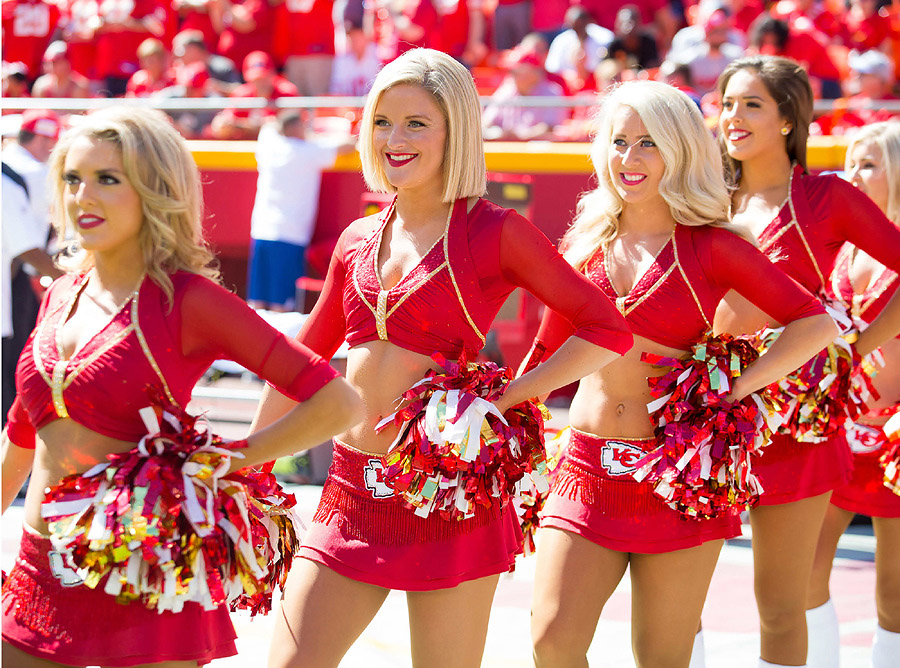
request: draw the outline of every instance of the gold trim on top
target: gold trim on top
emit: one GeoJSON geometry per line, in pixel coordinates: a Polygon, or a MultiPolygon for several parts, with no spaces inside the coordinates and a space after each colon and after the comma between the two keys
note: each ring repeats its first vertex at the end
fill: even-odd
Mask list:
{"type": "Polygon", "coordinates": [[[689,289],[700,314],[706,324],[707,328],[712,329],[712,324],[708,319],[703,309],[700,301],[685,271],[680,262],[677,246],[677,242],[673,237],[673,246],[675,257],[675,265],[677,265],[685,283],[689,289]]]}
{"type": "Polygon", "coordinates": [[[444,254],[448,272],[459,303],[469,324],[481,340],[482,344],[486,344],[486,338],[473,320],[465,304],[450,262],[449,247],[449,233],[444,238],[444,254]]]}
{"type": "MultiPolygon", "coordinates": [[[[859,315],[861,315],[876,302],[879,297],[897,280],[898,274],[894,273],[891,277],[870,294],[867,292],[859,296],[866,298],[859,303],[859,315]]],[[[882,264],[882,268],[873,284],[882,278],[887,269],[882,264]]]]}
{"type": "Polygon", "coordinates": [[[168,385],[150,349],[145,336],[139,322],[138,301],[140,287],[134,294],[132,303],[131,318],[131,326],[133,327],[145,357],[158,377],[162,385],[168,400],[175,406],[179,405],[172,394],[168,385]]]}

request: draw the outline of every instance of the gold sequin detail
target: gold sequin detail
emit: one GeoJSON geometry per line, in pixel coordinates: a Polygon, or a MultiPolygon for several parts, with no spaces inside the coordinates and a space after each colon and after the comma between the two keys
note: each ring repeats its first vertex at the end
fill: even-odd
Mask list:
{"type": "Polygon", "coordinates": [[[386,321],[387,315],[386,310],[388,294],[388,291],[380,290],[377,299],[377,306],[375,312],[376,329],[380,340],[387,341],[388,339],[386,325],[386,321]]]}
{"type": "Polygon", "coordinates": [[[63,396],[64,383],[68,362],[67,360],[59,360],[54,365],[50,385],[52,401],[57,416],[61,418],[66,418],[69,416],[63,396]]]}

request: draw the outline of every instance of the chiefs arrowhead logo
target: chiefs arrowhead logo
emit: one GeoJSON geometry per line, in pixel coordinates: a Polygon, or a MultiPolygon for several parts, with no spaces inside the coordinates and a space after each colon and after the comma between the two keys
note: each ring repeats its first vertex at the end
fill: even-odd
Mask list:
{"type": "Polygon", "coordinates": [[[368,463],[364,470],[364,481],[367,489],[371,491],[374,498],[388,498],[394,496],[394,491],[383,480],[384,469],[382,460],[373,458],[368,460],[368,463]]]}
{"type": "Polygon", "coordinates": [[[601,450],[601,464],[608,473],[613,476],[618,476],[633,473],[637,468],[636,464],[645,453],[640,447],[632,444],[610,440],[605,443],[601,450]]]}
{"type": "Polygon", "coordinates": [[[49,551],[48,556],[49,564],[54,575],[64,587],[70,587],[79,585],[83,583],[83,579],[72,569],[65,565],[62,555],[56,551],[49,551]]]}
{"type": "Polygon", "coordinates": [[[867,454],[875,452],[879,450],[884,446],[886,438],[883,431],[869,426],[856,424],[851,422],[846,422],[846,437],[851,450],[855,454],[867,454]]]}

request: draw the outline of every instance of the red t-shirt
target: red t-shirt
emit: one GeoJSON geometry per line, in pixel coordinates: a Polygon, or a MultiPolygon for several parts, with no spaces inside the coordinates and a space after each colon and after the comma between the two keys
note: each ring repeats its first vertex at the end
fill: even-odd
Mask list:
{"type": "Polygon", "coordinates": [[[439,21],[439,16],[431,0],[404,0],[402,7],[402,14],[413,24],[423,28],[423,36],[414,42],[402,40],[397,32],[389,11],[386,7],[381,7],[376,10],[374,18],[375,38],[378,49],[379,57],[386,63],[391,61],[403,53],[415,47],[440,48],[439,21]]]}
{"type": "Polygon", "coordinates": [[[163,77],[156,81],[152,80],[147,70],[138,70],[129,80],[126,87],[126,97],[147,97],[175,83],[174,75],[171,71],[164,73],[163,77]]]}
{"type": "Polygon", "coordinates": [[[876,14],[866,18],[859,18],[849,11],[844,17],[844,46],[861,51],[879,48],[891,35],[891,22],[889,17],[876,14]]]}
{"type": "Polygon", "coordinates": [[[30,79],[36,79],[41,73],[42,57],[52,35],[60,21],[61,13],[58,7],[43,0],[2,0],[2,27],[3,33],[2,58],[8,62],[22,62],[28,67],[30,79]]]}
{"type": "Polygon", "coordinates": [[[609,29],[614,30],[616,14],[624,6],[630,4],[635,6],[639,9],[642,23],[647,24],[654,22],[656,13],[668,5],[667,0],[580,0],[579,4],[587,8],[592,14],[598,24],[609,29]]]}
{"type": "Polygon", "coordinates": [[[97,63],[96,52],[96,40],[93,34],[94,27],[99,23],[98,4],[95,0],[65,0],[62,6],[62,22],[65,40],[68,48],[68,56],[72,69],[90,79],[97,79],[96,67],[97,63]]]}
{"type": "Polygon", "coordinates": [[[829,56],[825,46],[815,37],[813,32],[803,31],[792,31],[789,37],[783,53],[779,55],[792,59],[804,66],[810,76],[816,77],[821,79],[836,80],[840,79],[840,72],[829,56]]]}
{"type": "Polygon", "coordinates": [[[275,9],[274,54],[277,60],[282,63],[287,56],[324,55],[335,55],[335,29],[332,13],[334,4],[333,0],[286,0],[275,9]]]}
{"type": "Polygon", "coordinates": [[[139,20],[152,14],[162,25],[165,31],[160,37],[147,31],[129,30],[119,30],[99,31],[96,36],[96,59],[97,77],[101,79],[108,76],[128,78],[139,69],[137,49],[144,40],[151,37],[158,37],[166,46],[170,46],[175,26],[175,17],[168,3],[161,0],[102,0],[99,5],[99,16],[108,24],[120,23],[125,18],[130,17],[139,20]]]}
{"type": "Polygon", "coordinates": [[[179,27],[179,31],[190,30],[198,30],[203,33],[203,38],[209,51],[215,53],[218,46],[219,35],[214,28],[208,11],[202,11],[189,7],[185,7],[179,10],[180,23],[179,27]]]}
{"type": "Polygon", "coordinates": [[[469,29],[469,15],[470,11],[467,0],[435,0],[440,18],[440,30],[438,31],[439,43],[436,48],[456,58],[461,57],[468,43],[469,29]]]}
{"type": "Polygon", "coordinates": [[[566,12],[571,4],[570,0],[542,0],[533,4],[532,25],[533,30],[538,31],[542,31],[557,30],[563,27],[566,12]]]}
{"type": "Polygon", "coordinates": [[[259,50],[268,53],[272,53],[272,45],[275,13],[270,7],[267,0],[233,0],[233,4],[240,5],[249,12],[256,25],[255,29],[247,33],[240,33],[232,27],[225,28],[220,34],[218,44],[218,53],[231,59],[240,70],[245,57],[252,51],[259,50]]]}
{"type": "MultiPolygon", "coordinates": [[[[274,81],[274,90],[266,99],[273,100],[283,97],[291,97],[298,96],[299,92],[296,86],[281,76],[275,76],[274,81]]],[[[235,88],[228,97],[235,98],[251,98],[260,96],[255,86],[251,83],[245,83],[235,88]]],[[[275,115],[275,108],[269,108],[265,109],[232,109],[226,110],[236,118],[247,118],[253,115],[263,114],[269,116],[275,115]]]]}

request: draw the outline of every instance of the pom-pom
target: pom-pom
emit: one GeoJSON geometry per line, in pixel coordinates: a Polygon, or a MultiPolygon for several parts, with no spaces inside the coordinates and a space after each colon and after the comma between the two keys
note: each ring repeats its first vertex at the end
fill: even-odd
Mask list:
{"type": "MultiPolygon", "coordinates": [[[[560,466],[565,457],[565,450],[570,434],[570,428],[566,427],[558,432],[546,441],[547,483],[547,488],[541,491],[531,483],[530,478],[526,476],[522,479],[516,507],[524,540],[524,556],[529,556],[536,551],[535,536],[540,523],[539,519],[560,466]]],[[[551,433],[548,428],[547,433],[551,433]]]]}
{"type": "Polygon", "coordinates": [[[106,576],[104,590],[123,604],[140,599],[146,607],[179,612],[187,601],[195,602],[210,610],[227,601],[234,607],[250,608],[252,614],[269,611],[274,587],[283,585],[299,542],[300,521],[293,509],[296,499],[282,490],[271,473],[246,468],[224,477],[232,457],[244,457],[238,450],[246,446],[246,441],[227,442],[210,432],[204,418],[194,418],[178,408],[159,405],[140,410],[149,433],[131,451],[112,454],[85,473],[68,476],[48,491],[41,512],[48,522],[52,543],[90,588],[96,588],[106,576]]]}
{"type": "Polygon", "coordinates": [[[885,472],[884,479],[885,486],[894,493],[900,496],[900,412],[893,415],[883,427],[886,436],[888,440],[888,444],[879,460],[885,472]]]}
{"type": "MultiPolygon", "coordinates": [[[[840,334],[835,340],[800,367],[772,386],[772,390],[784,406],[783,423],[778,432],[805,443],[817,443],[836,436],[846,421],[856,419],[868,411],[867,403],[879,397],[872,382],[878,366],[885,365],[879,350],[863,359],[854,347],[861,323],[852,318],[841,305],[825,303],[826,309],[839,327],[840,334]]],[[[783,328],[762,330],[758,339],[758,347],[761,353],[769,348],[782,332],[783,328]]]]}
{"type": "Polygon", "coordinates": [[[548,487],[545,477],[547,467],[543,443],[544,406],[534,401],[523,402],[501,415],[492,402],[499,398],[512,377],[511,371],[491,363],[469,363],[464,354],[458,362],[451,362],[436,353],[433,358],[444,372],[429,370],[428,374],[400,398],[408,405],[381,421],[376,428],[379,432],[392,423],[400,428],[399,434],[384,458],[383,480],[422,518],[437,510],[444,519],[464,520],[473,516],[477,505],[489,507],[498,502],[502,506],[514,496],[523,478],[528,476],[533,487],[543,493],[548,487]]]}
{"type": "Polygon", "coordinates": [[[654,483],[654,492],[672,508],[689,518],[712,518],[756,503],[763,488],[751,469],[751,456],[757,454],[767,443],[780,422],[777,406],[767,392],[753,393],[739,402],[730,402],[725,398],[732,388],[732,381],[759,355],[750,342],[724,334],[716,337],[709,336],[694,345],[688,359],[677,359],[644,354],[643,361],[672,368],[665,375],[648,378],[652,399],[648,406],[660,445],[640,458],[634,475],[635,480],[654,483]]]}

